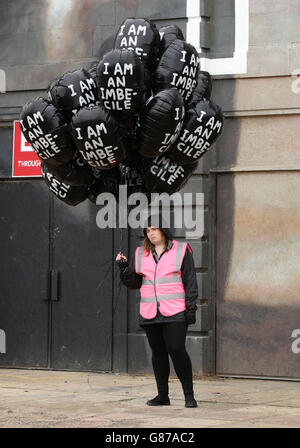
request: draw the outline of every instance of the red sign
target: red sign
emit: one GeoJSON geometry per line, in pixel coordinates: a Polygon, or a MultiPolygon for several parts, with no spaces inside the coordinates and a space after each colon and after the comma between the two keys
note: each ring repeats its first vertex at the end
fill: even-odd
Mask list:
{"type": "Polygon", "coordinates": [[[28,142],[26,141],[24,136],[21,131],[19,121],[14,121],[14,130],[13,149],[12,172],[12,177],[41,177],[41,162],[38,156],[33,150],[28,142]]]}

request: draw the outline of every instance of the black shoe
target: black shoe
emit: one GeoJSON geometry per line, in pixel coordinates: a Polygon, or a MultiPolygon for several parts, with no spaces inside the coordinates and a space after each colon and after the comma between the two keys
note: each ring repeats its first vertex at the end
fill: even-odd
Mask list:
{"type": "Polygon", "coordinates": [[[162,397],[159,395],[156,396],[156,397],[152,399],[147,401],[146,404],[150,406],[157,406],[166,405],[170,405],[170,401],[168,397],[162,397]]]}
{"type": "Polygon", "coordinates": [[[193,396],[189,396],[191,397],[186,397],[185,400],[185,407],[189,408],[193,407],[197,407],[198,406],[197,402],[194,398],[193,396]]]}

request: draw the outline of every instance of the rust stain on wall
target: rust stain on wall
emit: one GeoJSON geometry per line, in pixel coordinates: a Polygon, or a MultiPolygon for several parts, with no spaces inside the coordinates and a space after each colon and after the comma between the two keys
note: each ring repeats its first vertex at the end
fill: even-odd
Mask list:
{"type": "MultiPolygon", "coordinates": [[[[46,60],[52,60],[73,59],[92,56],[92,52],[93,36],[96,26],[100,25],[105,19],[101,20],[101,9],[108,5],[113,5],[112,0],[83,0],[79,1],[71,0],[46,0],[46,6],[44,18],[46,60]]],[[[115,23],[115,18],[111,17],[110,21],[115,23]]],[[[103,11],[103,14],[107,12],[103,11]]]]}

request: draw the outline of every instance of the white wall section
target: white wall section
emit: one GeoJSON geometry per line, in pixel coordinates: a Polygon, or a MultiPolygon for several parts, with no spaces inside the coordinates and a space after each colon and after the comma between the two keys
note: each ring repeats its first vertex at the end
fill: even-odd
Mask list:
{"type": "MultiPolygon", "coordinates": [[[[216,58],[218,59],[201,58],[201,69],[206,70],[212,75],[217,75],[238,74],[247,73],[247,55],[249,44],[249,0],[235,0],[235,48],[233,58],[216,58]]],[[[200,53],[200,42],[201,38],[200,33],[200,27],[201,17],[199,16],[200,12],[200,0],[187,0],[186,11],[188,20],[186,34],[188,42],[195,46],[200,53]]]]}

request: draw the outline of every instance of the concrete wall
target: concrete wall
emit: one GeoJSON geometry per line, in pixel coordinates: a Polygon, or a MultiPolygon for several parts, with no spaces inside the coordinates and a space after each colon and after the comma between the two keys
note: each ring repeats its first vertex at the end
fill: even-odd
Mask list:
{"type": "Polygon", "coordinates": [[[298,326],[299,304],[296,298],[300,292],[295,267],[299,259],[299,237],[298,194],[300,160],[299,155],[300,140],[299,127],[300,98],[296,88],[299,84],[293,72],[299,68],[299,34],[297,28],[300,16],[300,1],[262,1],[250,0],[249,5],[249,47],[247,59],[247,72],[233,77],[219,77],[215,82],[215,98],[223,107],[227,117],[223,137],[217,145],[215,164],[216,182],[216,210],[217,220],[215,254],[216,317],[216,371],[221,374],[246,376],[300,378],[300,367],[299,360],[291,348],[293,330],[298,326]]]}

